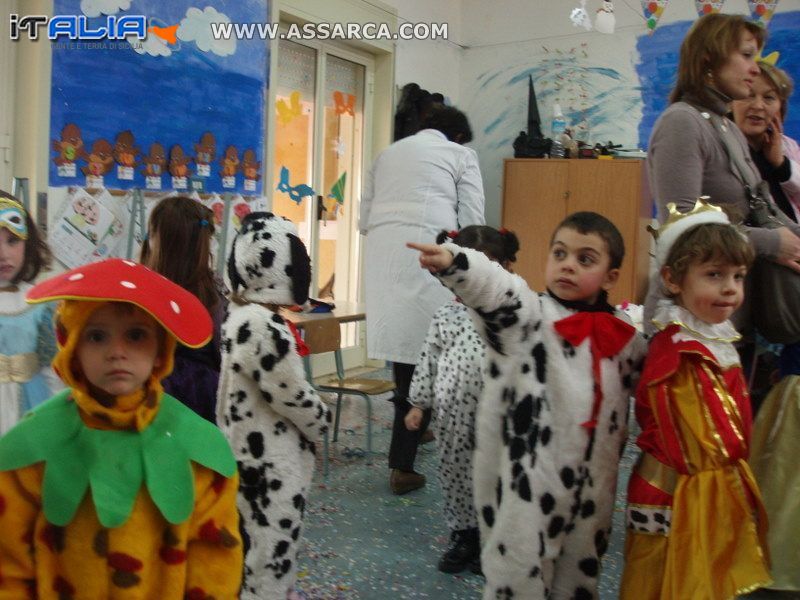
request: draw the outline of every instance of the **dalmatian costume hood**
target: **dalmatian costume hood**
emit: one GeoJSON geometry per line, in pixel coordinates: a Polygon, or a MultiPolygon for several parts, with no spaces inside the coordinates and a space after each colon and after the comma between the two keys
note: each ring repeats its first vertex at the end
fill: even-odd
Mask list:
{"type": "Polygon", "coordinates": [[[310,276],[310,260],[293,224],[284,218],[260,211],[246,216],[232,247],[225,279],[233,295],[222,329],[222,365],[217,407],[217,421],[231,443],[240,473],[238,504],[244,529],[249,538],[241,596],[243,600],[284,600],[295,581],[296,559],[307,494],[313,474],[315,443],[327,429],[331,415],[306,379],[295,334],[276,310],[279,305],[303,304],[307,299],[310,276]]]}
{"type": "Polygon", "coordinates": [[[285,218],[265,212],[248,214],[243,221],[229,257],[226,282],[234,295],[247,302],[281,305],[304,304],[308,298],[308,291],[311,279],[310,259],[293,223],[285,218]]]}

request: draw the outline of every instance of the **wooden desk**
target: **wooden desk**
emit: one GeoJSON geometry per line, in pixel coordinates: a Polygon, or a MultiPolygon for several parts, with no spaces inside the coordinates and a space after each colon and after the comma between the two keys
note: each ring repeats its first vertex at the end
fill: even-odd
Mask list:
{"type": "Polygon", "coordinates": [[[282,317],[288,321],[292,322],[297,328],[302,329],[307,322],[332,318],[341,323],[364,321],[366,317],[365,309],[365,305],[359,303],[343,301],[335,301],[335,307],[332,312],[313,313],[307,312],[294,312],[287,309],[281,309],[280,313],[282,317]]]}

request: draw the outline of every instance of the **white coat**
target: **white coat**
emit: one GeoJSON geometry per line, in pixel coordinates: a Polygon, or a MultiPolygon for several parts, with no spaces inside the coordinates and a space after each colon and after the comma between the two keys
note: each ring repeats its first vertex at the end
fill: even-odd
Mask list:
{"type": "Polygon", "coordinates": [[[378,156],[365,182],[360,205],[360,232],[367,235],[365,250],[365,278],[368,357],[415,365],[433,315],[438,308],[454,296],[418,265],[418,253],[405,247],[406,242],[433,243],[438,233],[484,223],[484,192],[476,153],[471,149],[450,141],[439,130],[427,129],[395,142],[378,156]]]}

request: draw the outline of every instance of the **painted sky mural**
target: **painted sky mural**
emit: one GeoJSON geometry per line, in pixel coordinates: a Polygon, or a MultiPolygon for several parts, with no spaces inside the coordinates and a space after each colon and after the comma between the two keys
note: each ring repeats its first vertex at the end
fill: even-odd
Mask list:
{"type": "MultiPolygon", "coordinates": [[[[638,38],[637,45],[640,60],[637,65],[637,72],[641,85],[642,118],[639,127],[639,144],[645,149],[655,121],[668,104],[668,96],[674,84],[677,69],[680,43],[693,22],[683,21],[672,24],[659,26],[652,35],[643,35],[638,38]]],[[[780,55],[777,66],[794,75],[796,86],[800,67],[800,11],[793,11],[784,13],[777,13],[770,22],[768,29],[769,35],[763,55],[767,55],[773,51],[778,51],[780,55]]],[[[796,90],[791,99],[785,126],[786,134],[796,139],[800,138],[800,94],[796,90]]]]}
{"type": "Polygon", "coordinates": [[[265,0],[205,0],[201,3],[191,0],[55,0],[54,14],[86,14],[92,27],[106,20],[104,15],[144,14],[152,31],[143,43],[101,43],[94,46],[58,41],[53,46],[50,186],[85,185],[98,181],[86,177],[99,177],[106,188],[181,189],[173,183],[191,185],[191,180],[201,181],[205,191],[261,193],[258,163],[263,162],[264,106],[268,76],[268,49],[265,41],[214,40],[210,33],[209,22],[267,22],[268,10],[265,0]]]}

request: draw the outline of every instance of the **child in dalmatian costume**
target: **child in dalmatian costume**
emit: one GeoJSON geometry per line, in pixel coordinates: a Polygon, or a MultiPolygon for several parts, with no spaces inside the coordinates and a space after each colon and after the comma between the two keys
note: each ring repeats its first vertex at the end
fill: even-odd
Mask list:
{"type": "Polygon", "coordinates": [[[645,351],[644,339],[605,300],[617,279],[625,248],[617,227],[599,214],[583,212],[568,216],[553,234],[545,275],[548,292],[533,293],[522,278],[509,273],[481,253],[454,245],[408,245],[421,251],[420,264],[435,274],[477,314],[487,347],[485,386],[478,408],[476,450],[474,458],[475,499],[481,533],[481,564],[486,577],[484,599],[596,599],[599,567],[609,539],[619,458],[625,442],[628,404],[637,368],[645,351]]]}
{"type": "Polygon", "coordinates": [[[656,262],[669,297],[659,301],[653,320],[658,332],[653,336],[636,395],[636,417],[642,431],[636,442],[643,452],[629,480],[625,561],[620,597],[625,600],[645,600],[697,598],[723,600],[744,594],[771,583],[766,542],[767,517],[753,473],[747,463],[752,422],[750,401],[738,354],[732,343],[740,338],[729,318],[743,304],[745,272],[753,260],[753,251],[745,236],[732,226],[722,209],[699,200],[689,214],[678,213],[674,203],[667,206],[670,216],[656,236],[656,262]]]}
{"type": "MultiPolygon", "coordinates": [[[[406,426],[412,431],[420,428],[425,410],[433,409],[435,434],[439,459],[438,474],[444,501],[444,516],[450,532],[451,543],[438,562],[439,571],[449,573],[458,573],[469,567],[473,572],[480,572],[480,552],[478,520],[473,497],[473,470],[472,457],[475,446],[475,418],[478,401],[483,389],[483,365],[485,354],[485,345],[470,316],[468,308],[457,298],[444,305],[435,313],[418,359],[411,385],[409,399],[412,406],[405,418],[406,426]]],[[[450,237],[455,244],[480,251],[507,269],[516,258],[519,243],[515,233],[481,225],[471,225],[457,232],[441,232],[436,241],[441,244],[450,237]]]]}
{"type": "Polygon", "coordinates": [[[330,421],[330,413],[305,378],[300,352],[306,350],[293,327],[278,314],[279,306],[303,304],[307,299],[311,273],[309,257],[292,222],[270,213],[258,212],[246,216],[233,243],[226,274],[226,283],[231,291],[231,302],[222,329],[222,365],[218,399],[217,422],[229,439],[239,467],[240,481],[238,504],[249,546],[246,550],[242,600],[284,600],[294,584],[297,552],[306,502],[314,467],[315,443],[326,430],[330,421]]]}

